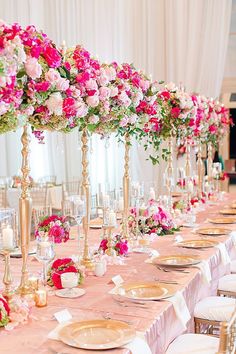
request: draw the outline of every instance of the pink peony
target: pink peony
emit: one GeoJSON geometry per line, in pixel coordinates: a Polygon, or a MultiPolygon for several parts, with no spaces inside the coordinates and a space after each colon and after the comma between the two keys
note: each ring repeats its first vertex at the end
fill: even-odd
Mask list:
{"type": "Polygon", "coordinates": [[[99,90],[99,97],[101,101],[104,101],[110,97],[110,89],[107,87],[101,87],[99,90]]]}
{"type": "Polygon", "coordinates": [[[56,82],[56,88],[61,91],[66,91],[69,87],[69,80],[68,80],[64,78],[59,78],[56,82]]]}
{"type": "Polygon", "coordinates": [[[128,247],[126,239],[125,241],[120,241],[115,245],[115,249],[116,248],[119,255],[126,255],[128,252],[128,247]]]}
{"type": "Polygon", "coordinates": [[[114,97],[118,95],[118,91],[119,92],[117,87],[116,86],[112,86],[110,89],[110,97],[114,97]]]}
{"type": "Polygon", "coordinates": [[[100,244],[99,248],[100,248],[104,251],[106,251],[107,247],[108,249],[107,243],[108,245],[108,240],[107,239],[103,239],[100,244]]]}
{"type": "Polygon", "coordinates": [[[49,89],[51,85],[50,83],[46,81],[41,81],[43,82],[36,83],[35,86],[35,90],[38,92],[45,92],[49,90],[47,89],[49,89]]]}
{"type": "Polygon", "coordinates": [[[76,103],[75,99],[71,97],[68,97],[63,100],[63,112],[65,113],[66,117],[75,116],[76,116],[76,103]]]}
{"type": "Polygon", "coordinates": [[[77,101],[76,104],[76,112],[77,110],[76,115],[78,117],[85,117],[88,113],[88,109],[86,105],[83,101],[77,101]]]}
{"type": "Polygon", "coordinates": [[[58,225],[53,225],[55,226],[51,227],[48,234],[49,236],[54,238],[54,242],[57,243],[61,243],[63,239],[64,241],[65,235],[65,231],[63,227],[62,229],[62,227],[58,225]]]}
{"type": "Polygon", "coordinates": [[[99,116],[97,115],[93,115],[89,117],[89,123],[93,124],[97,124],[99,121],[99,116]]]}
{"type": "Polygon", "coordinates": [[[58,71],[54,69],[50,68],[46,73],[45,75],[45,79],[51,83],[54,84],[60,79],[60,75],[58,71]]]}
{"type": "Polygon", "coordinates": [[[217,127],[213,124],[209,126],[209,130],[211,134],[215,134],[217,131],[217,127]]]}
{"type": "Polygon", "coordinates": [[[85,86],[87,90],[96,90],[97,92],[98,86],[96,80],[92,79],[90,79],[86,82],[85,86]]]}
{"type": "Polygon", "coordinates": [[[42,73],[42,68],[37,59],[29,56],[26,61],[25,66],[26,71],[27,75],[34,79],[40,78],[40,77],[42,73]]]}

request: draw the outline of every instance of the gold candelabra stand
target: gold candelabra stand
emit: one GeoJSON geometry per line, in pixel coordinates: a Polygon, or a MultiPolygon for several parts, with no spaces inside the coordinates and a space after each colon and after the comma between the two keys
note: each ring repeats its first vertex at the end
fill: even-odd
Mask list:
{"type": "Polygon", "coordinates": [[[88,234],[89,230],[90,216],[90,186],[89,182],[88,165],[89,164],[88,159],[88,149],[89,151],[88,142],[88,135],[87,130],[85,127],[82,132],[81,140],[82,146],[82,195],[84,195],[86,200],[86,214],[83,219],[84,241],[84,249],[82,261],[81,261],[84,266],[88,269],[93,269],[94,265],[89,255],[88,234]]]}
{"type": "Polygon", "coordinates": [[[198,178],[198,198],[201,198],[202,196],[202,190],[203,178],[204,172],[203,174],[204,167],[202,159],[202,146],[200,140],[198,143],[197,166],[198,178]]]}
{"type": "Polygon", "coordinates": [[[22,260],[21,281],[20,285],[16,291],[21,295],[26,295],[30,293],[30,288],[28,285],[28,274],[27,263],[28,257],[31,227],[32,205],[32,201],[30,197],[29,188],[30,183],[29,178],[30,167],[29,166],[29,146],[30,140],[28,132],[28,127],[26,124],[23,128],[23,133],[21,138],[22,146],[23,146],[21,151],[22,157],[22,169],[21,167],[22,175],[22,179],[21,186],[22,190],[21,195],[19,201],[19,208],[20,230],[20,244],[22,256],[22,260]]]}
{"type": "Polygon", "coordinates": [[[191,147],[189,142],[187,138],[186,145],[186,161],[185,170],[186,178],[187,196],[187,200],[188,206],[191,210],[191,193],[192,193],[189,187],[192,182],[190,181],[191,175],[191,164],[190,157],[191,147]]]}
{"type": "Polygon", "coordinates": [[[129,239],[128,217],[129,215],[129,205],[130,185],[129,166],[129,162],[130,142],[130,138],[129,133],[125,133],[125,147],[124,166],[123,187],[124,211],[123,209],[122,231],[122,234],[124,238],[129,239]]]}
{"type": "Polygon", "coordinates": [[[168,142],[168,147],[169,153],[167,163],[167,168],[166,172],[167,176],[166,181],[166,186],[168,190],[169,198],[169,204],[170,212],[172,209],[172,189],[173,171],[173,142],[172,137],[169,137],[168,142]]]}
{"type": "Polygon", "coordinates": [[[208,153],[207,164],[207,168],[208,182],[211,183],[212,183],[213,177],[213,150],[212,145],[210,142],[208,145],[208,153]]]}

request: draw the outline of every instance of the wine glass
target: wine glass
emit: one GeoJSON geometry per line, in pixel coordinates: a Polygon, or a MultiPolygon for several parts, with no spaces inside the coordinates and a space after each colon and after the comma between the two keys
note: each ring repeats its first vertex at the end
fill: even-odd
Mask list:
{"type": "Polygon", "coordinates": [[[61,283],[63,288],[64,288],[62,292],[64,296],[68,297],[72,297],[77,295],[78,289],[74,289],[78,286],[78,273],[72,272],[66,272],[61,274],[61,283]]]}
{"type": "Polygon", "coordinates": [[[48,262],[52,260],[53,259],[55,255],[54,246],[54,242],[53,237],[48,238],[50,237],[43,235],[39,235],[38,237],[37,235],[36,255],[37,259],[43,263],[43,285],[46,286],[47,282],[47,268],[48,262]]]}
{"type": "Polygon", "coordinates": [[[83,217],[85,217],[86,213],[86,200],[84,195],[73,195],[72,197],[71,195],[69,199],[70,203],[70,215],[75,221],[78,227],[78,246],[80,250],[80,227],[83,217]]]}

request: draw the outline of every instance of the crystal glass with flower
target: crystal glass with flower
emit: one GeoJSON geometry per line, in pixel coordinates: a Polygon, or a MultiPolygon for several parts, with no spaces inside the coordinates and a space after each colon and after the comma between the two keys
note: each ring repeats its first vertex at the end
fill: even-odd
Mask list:
{"type": "Polygon", "coordinates": [[[54,248],[54,238],[43,231],[39,231],[36,240],[36,255],[37,259],[43,263],[43,283],[45,287],[47,283],[47,266],[49,262],[53,259],[55,255],[54,248]]]}

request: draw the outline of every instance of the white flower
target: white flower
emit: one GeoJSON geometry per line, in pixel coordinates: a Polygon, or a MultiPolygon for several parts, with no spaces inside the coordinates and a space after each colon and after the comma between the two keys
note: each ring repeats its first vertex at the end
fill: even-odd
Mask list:
{"type": "Polygon", "coordinates": [[[63,99],[60,92],[54,92],[56,93],[52,93],[49,98],[45,103],[48,109],[50,114],[54,114],[59,116],[62,115],[63,111],[63,99]]]}

